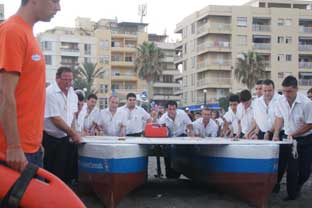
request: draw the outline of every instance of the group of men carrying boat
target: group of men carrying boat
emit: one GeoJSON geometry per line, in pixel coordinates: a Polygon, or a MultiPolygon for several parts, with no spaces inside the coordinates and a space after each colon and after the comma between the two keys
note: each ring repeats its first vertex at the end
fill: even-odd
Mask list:
{"type": "MultiPolygon", "coordinates": [[[[278,181],[274,191],[278,191],[283,172],[287,167],[287,187],[288,195],[287,200],[295,200],[300,194],[301,188],[310,175],[312,158],[312,102],[306,97],[298,93],[298,83],[296,78],[292,76],[286,77],[282,84],[283,96],[279,96],[275,91],[274,84],[271,80],[266,80],[257,86],[257,92],[264,94],[253,100],[251,94],[248,90],[243,90],[239,96],[232,95],[229,99],[230,106],[228,112],[217,122],[210,118],[212,113],[209,109],[203,108],[200,118],[193,122],[184,111],[177,109],[177,102],[169,101],[166,106],[166,112],[158,118],[153,119],[144,109],[136,105],[136,95],[132,93],[127,94],[127,104],[118,108],[118,98],[114,96],[110,97],[108,109],[100,111],[95,107],[97,96],[90,95],[85,106],[72,89],[73,74],[70,68],[62,67],[58,69],[55,82],[45,90],[45,65],[41,51],[32,32],[34,24],[39,21],[49,21],[60,9],[59,1],[31,0],[22,0],[22,5],[16,14],[0,25],[0,154],[5,155],[7,165],[19,171],[23,170],[28,162],[36,164],[49,170],[66,182],[75,175],[72,161],[76,160],[76,146],[72,143],[80,143],[82,135],[92,135],[98,132],[105,135],[120,136],[141,136],[144,130],[144,125],[154,120],[160,124],[166,124],[169,130],[169,136],[175,137],[184,136],[195,136],[206,137],[225,136],[234,138],[280,140],[284,138],[297,142],[298,154],[294,157],[289,146],[281,146],[280,153],[278,181]],[[41,143],[45,149],[43,166],[42,162],[43,149],[41,143]]],[[[179,174],[170,169],[170,157],[166,157],[167,177],[178,178],[179,174]]]]}

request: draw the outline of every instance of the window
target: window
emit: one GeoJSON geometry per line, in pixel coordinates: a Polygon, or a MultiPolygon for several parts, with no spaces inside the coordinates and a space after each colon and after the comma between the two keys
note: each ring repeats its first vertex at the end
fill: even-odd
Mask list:
{"type": "Polygon", "coordinates": [[[84,57],[84,63],[91,63],[92,62],[90,57],[84,57]]]}
{"type": "Polygon", "coordinates": [[[107,55],[103,55],[105,56],[100,56],[99,59],[99,63],[102,64],[109,64],[109,56],[107,55]]]}
{"type": "Polygon", "coordinates": [[[284,42],[284,37],[282,36],[278,36],[277,41],[279,44],[285,43],[284,42]]]}
{"type": "Polygon", "coordinates": [[[52,65],[52,56],[50,55],[45,55],[44,57],[46,65],[52,65]]]}
{"type": "Polygon", "coordinates": [[[84,51],[86,55],[91,55],[91,44],[84,44],[84,51]]]}
{"type": "Polygon", "coordinates": [[[291,26],[292,24],[292,19],[286,19],[285,22],[285,26],[291,26]]]}
{"type": "Polygon", "coordinates": [[[100,93],[107,93],[108,91],[108,85],[100,84],[100,93]]]}
{"type": "Polygon", "coordinates": [[[278,79],[283,79],[284,77],[284,73],[282,72],[278,72],[278,79]]]}
{"type": "Polygon", "coordinates": [[[41,42],[41,44],[42,50],[49,51],[53,50],[52,49],[52,42],[50,41],[45,41],[41,42]]]}
{"type": "Polygon", "coordinates": [[[108,99],[106,98],[99,98],[99,108],[102,109],[109,107],[108,106],[108,99]]]}
{"type": "Polygon", "coordinates": [[[187,76],[186,76],[184,77],[183,78],[183,87],[187,87],[187,76]]]}
{"type": "Polygon", "coordinates": [[[191,67],[194,68],[195,68],[196,57],[194,55],[191,59],[191,67]]]}
{"type": "Polygon", "coordinates": [[[106,76],[108,75],[106,74],[108,70],[106,69],[101,69],[101,71],[99,75],[100,78],[103,79],[108,78],[106,76]]]}
{"type": "Polygon", "coordinates": [[[195,84],[195,74],[192,74],[191,77],[191,85],[194,86],[195,84]]]}
{"type": "Polygon", "coordinates": [[[163,75],[163,82],[166,83],[172,83],[173,81],[173,76],[171,75],[163,75]]]}
{"type": "Polygon", "coordinates": [[[194,34],[195,32],[195,24],[194,22],[191,26],[191,33],[194,34]]]}
{"type": "Polygon", "coordinates": [[[291,44],[292,42],[292,37],[290,36],[286,36],[285,43],[287,44],[291,44]]]}
{"type": "Polygon", "coordinates": [[[278,54],[277,59],[279,62],[285,61],[284,60],[284,55],[282,54],[278,54]]]}
{"type": "Polygon", "coordinates": [[[132,56],[126,56],[125,59],[126,62],[133,62],[133,60],[132,56]]]}
{"type": "Polygon", "coordinates": [[[193,91],[191,91],[191,98],[192,102],[195,102],[195,92],[193,91]]]}
{"type": "Polygon", "coordinates": [[[237,17],[237,26],[243,27],[247,27],[247,17],[237,17]]]}
{"type": "Polygon", "coordinates": [[[277,22],[277,25],[280,26],[284,26],[285,24],[285,20],[281,18],[279,18],[277,22]]]}
{"type": "Polygon", "coordinates": [[[246,46],[247,44],[247,35],[237,35],[237,41],[238,45],[242,46],[246,46]]]}
{"type": "Polygon", "coordinates": [[[288,62],[292,61],[292,55],[288,54],[286,54],[286,61],[288,62]]]}
{"type": "Polygon", "coordinates": [[[109,45],[109,44],[108,40],[103,40],[105,41],[100,41],[100,43],[99,44],[101,49],[108,49],[109,45]]]}

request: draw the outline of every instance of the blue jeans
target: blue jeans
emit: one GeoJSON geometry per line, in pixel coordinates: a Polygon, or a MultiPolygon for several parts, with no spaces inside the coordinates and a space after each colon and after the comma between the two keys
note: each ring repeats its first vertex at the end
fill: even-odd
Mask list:
{"type": "MultiPolygon", "coordinates": [[[[41,168],[43,167],[43,153],[41,147],[37,152],[33,153],[25,153],[25,156],[28,162],[36,165],[41,168]]],[[[0,161],[0,164],[5,165],[6,163],[4,161],[0,161]]]]}
{"type": "Polygon", "coordinates": [[[41,146],[38,151],[34,153],[25,153],[26,158],[28,161],[28,162],[36,165],[41,168],[43,167],[43,152],[41,148],[41,146]]]}

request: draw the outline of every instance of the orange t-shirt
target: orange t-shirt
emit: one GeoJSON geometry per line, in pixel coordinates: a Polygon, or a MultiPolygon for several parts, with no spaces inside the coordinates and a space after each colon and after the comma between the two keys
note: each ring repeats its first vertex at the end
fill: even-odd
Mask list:
{"type": "MultiPolygon", "coordinates": [[[[10,18],[6,21],[0,24],[0,70],[3,70],[7,72],[15,72],[19,73],[19,79],[15,90],[16,106],[18,131],[23,150],[27,153],[33,153],[37,151],[41,145],[44,117],[45,93],[45,61],[38,43],[33,34],[32,27],[28,24],[19,16],[15,15],[10,18]]],[[[0,122],[0,153],[5,153],[6,147],[6,141],[2,127],[0,122]]],[[[3,121],[7,123],[11,121],[3,121]]]]}

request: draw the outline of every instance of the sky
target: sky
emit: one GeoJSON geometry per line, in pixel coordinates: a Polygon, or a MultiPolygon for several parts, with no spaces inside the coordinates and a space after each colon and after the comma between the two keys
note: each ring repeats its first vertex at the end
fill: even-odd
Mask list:
{"type": "MultiPolygon", "coordinates": [[[[147,15],[144,17],[143,22],[148,23],[148,32],[151,33],[164,34],[164,32],[171,37],[171,41],[175,41],[174,31],[176,24],[183,20],[185,17],[209,5],[242,5],[250,0],[195,0],[191,1],[175,0],[113,0],[109,1],[105,0],[61,0],[61,11],[57,13],[50,23],[37,23],[34,29],[36,34],[52,28],[58,26],[74,27],[76,17],[89,17],[93,21],[97,21],[102,18],[113,19],[117,18],[119,22],[125,21],[130,22],[139,22],[140,18],[138,14],[138,5],[143,4],[147,4],[147,15]]],[[[21,0],[0,0],[0,4],[4,4],[5,10],[5,18],[7,18],[15,13],[20,5],[21,0]]]]}

